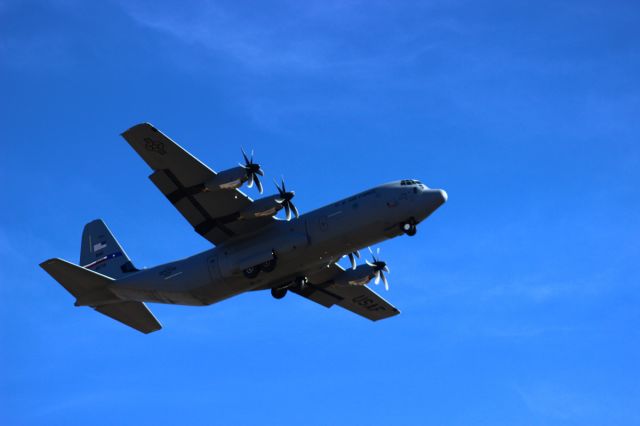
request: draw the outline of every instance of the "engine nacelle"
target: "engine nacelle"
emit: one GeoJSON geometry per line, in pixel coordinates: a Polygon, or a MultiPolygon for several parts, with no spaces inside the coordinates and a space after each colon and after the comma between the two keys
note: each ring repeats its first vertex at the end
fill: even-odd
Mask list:
{"type": "Polygon", "coordinates": [[[365,285],[373,278],[374,274],[372,267],[366,264],[362,264],[354,269],[348,269],[341,273],[336,277],[334,279],[335,284],[340,285],[353,285],[360,286],[365,285]]]}
{"type": "Polygon", "coordinates": [[[268,216],[272,216],[282,209],[283,205],[275,201],[281,197],[278,195],[273,195],[256,200],[247,207],[240,212],[240,217],[243,219],[249,219],[263,217],[268,216]]]}
{"type": "Polygon", "coordinates": [[[238,166],[221,172],[204,184],[205,188],[205,191],[210,191],[227,190],[239,188],[242,184],[248,180],[247,172],[244,167],[238,166]]]}

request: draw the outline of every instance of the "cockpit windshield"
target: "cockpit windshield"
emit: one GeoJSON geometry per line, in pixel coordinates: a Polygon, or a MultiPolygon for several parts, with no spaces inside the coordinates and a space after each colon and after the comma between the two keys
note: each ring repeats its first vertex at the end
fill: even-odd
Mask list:
{"type": "MultiPolygon", "coordinates": [[[[401,180],[400,183],[401,186],[413,186],[414,188],[418,188],[421,190],[425,190],[429,188],[418,180],[411,179],[407,179],[405,180],[401,180]]],[[[415,193],[416,189],[414,189],[415,193]]]]}

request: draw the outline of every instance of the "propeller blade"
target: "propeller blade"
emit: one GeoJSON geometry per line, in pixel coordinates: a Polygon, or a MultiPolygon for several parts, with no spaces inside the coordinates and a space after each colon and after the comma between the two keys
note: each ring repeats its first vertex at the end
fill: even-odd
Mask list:
{"type": "Polygon", "coordinates": [[[245,164],[249,164],[250,162],[250,161],[245,152],[243,148],[241,147],[242,154],[245,161],[245,164]]]}
{"type": "Polygon", "coordinates": [[[286,202],[285,201],[284,206],[286,214],[286,219],[288,222],[291,218],[291,214],[290,203],[286,202]]]}
{"type": "MultiPolygon", "coordinates": [[[[255,182],[257,188],[262,195],[263,191],[263,187],[257,175],[256,174],[253,178],[253,179],[255,182]]],[[[258,173],[261,175],[263,175],[264,174],[258,173]]],[[[260,173],[260,170],[259,171],[260,173]]]]}
{"type": "Polygon", "coordinates": [[[299,217],[299,213],[297,209],[293,203],[289,202],[290,205],[297,220],[299,217]]]}
{"type": "Polygon", "coordinates": [[[256,172],[256,174],[261,175],[259,176],[264,176],[264,172],[260,167],[256,172]]]}
{"type": "Polygon", "coordinates": [[[356,250],[356,251],[352,253],[358,258],[362,257],[361,256],[358,250],[356,250]]]}
{"type": "Polygon", "coordinates": [[[376,271],[375,274],[375,280],[374,282],[376,285],[379,284],[380,280],[380,271],[376,271]]]}
{"type": "Polygon", "coordinates": [[[385,286],[385,290],[387,291],[389,290],[389,286],[388,281],[386,277],[383,272],[380,272],[381,278],[382,276],[382,281],[383,281],[385,286]]]}
{"type": "Polygon", "coordinates": [[[350,252],[348,255],[353,271],[354,270],[356,269],[356,262],[354,254],[350,252]]]}
{"type": "Polygon", "coordinates": [[[386,264],[385,262],[385,265],[383,269],[385,272],[390,273],[390,269],[389,268],[386,264]]]}
{"type": "Polygon", "coordinates": [[[365,261],[367,265],[371,267],[375,267],[375,264],[373,263],[368,260],[365,261]]]}
{"type": "Polygon", "coordinates": [[[253,187],[254,181],[254,177],[253,173],[248,173],[248,185],[246,185],[250,188],[253,187]]]}

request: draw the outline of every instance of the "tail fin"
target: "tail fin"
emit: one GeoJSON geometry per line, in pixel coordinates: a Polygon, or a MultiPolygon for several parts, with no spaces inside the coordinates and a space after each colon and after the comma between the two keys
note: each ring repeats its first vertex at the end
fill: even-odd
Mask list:
{"type": "Polygon", "coordinates": [[[85,225],[82,236],[80,263],[83,267],[110,277],[116,279],[121,278],[128,273],[139,271],[133,265],[130,259],[102,220],[98,219],[85,225]]]}

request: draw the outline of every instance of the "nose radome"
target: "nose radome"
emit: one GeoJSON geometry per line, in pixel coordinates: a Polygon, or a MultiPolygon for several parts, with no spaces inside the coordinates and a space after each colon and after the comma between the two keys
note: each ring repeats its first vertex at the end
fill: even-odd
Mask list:
{"type": "Polygon", "coordinates": [[[445,203],[448,199],[448,195],[446,191],[441,189],[439,190],[438,190],[442,199],[442,203],[445,203]]]}

